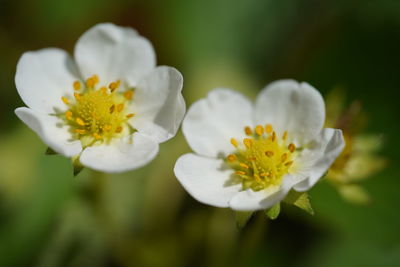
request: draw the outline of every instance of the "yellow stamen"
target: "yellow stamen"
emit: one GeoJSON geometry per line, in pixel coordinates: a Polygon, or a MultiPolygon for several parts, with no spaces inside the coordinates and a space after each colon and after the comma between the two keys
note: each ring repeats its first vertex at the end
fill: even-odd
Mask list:
{"type": "Polygon", "coordinates": [[[112,128],[112,126],[110,125],[105,125],[103,128],[103,130],[107,132],[111,130],[112,128]]]}
{"type": "Polygon", "coordinates": [[[276,139],[276,134],[274,130],[272,134],[272,139],[271,139],[273,143],[276,139]]]}
{"type": "Polygon", "coordinates": [[[119,127],[116,127],[118,128],[114,131],[117,133],[121,133],[123,129],[120,125],[119,127]]]}
{"type": "Polygon", "coordinates": [[[265,154],[266,156],[271,157],[275,154],[274,153],[273,151],[266,151],[265,154]]]}
{"type": "Polygon", "coordinates": [[[252,145],[252,140],[248,138],[244,138],[243,140],[243,144],[247,147],[245,148],[250,148],[252,145]]]}
{"type": "Polygon", "coordinates": [[[246,175],[246,172],[242,171],[236,171],[235,174],[240,175],[246,175]]]}
{"type": "Polygon", "coordinates": [[[114,104],[110,107],[109,111],[111,115],[113,113],[115,109],[115,105],[114,104]]]}
{"type": "Polygon", "coordinates": [[[287,162],[283,165],[288,166],[289,166],[293,164],[293,161],[288,161],[290,162],[287,162]]]}
{"type": "Polygon", "coordinates": [[[118,87],[119,83],[117,82],[111,82],[109,85],[109,90],[110,88],[111,92],[114,92],[118,87]]]}
{"type": "Polygon", "coordinates": [[[235,147],[238,147],[238,143],[236,139],[232,138],[230,140],[231,144],[235,147]]]}
{"type": "Polygon", "coordinates": [[[127,90],[129,91],[125,91],[123,94],[124,96],[127,100],[131,100],[133,96],[133,91],[131,90],[127,90]]]}
{"type": "Polygon", "coordinates": [[[103,95],[107,95],[107,88],[103,86],[103,87],[100,88],[100,89],[103,94],[103,95]]]}
{"type": "Polygon", "coordinates": [[[120,112],[124,109],[124,104],[120,103],[122,104],[118,104],[117,107],[117,111],[120,112]]]}
{"type": "Polygon", "coordinates": [[[78,91],[79,90],[81,89],[81,83],[78,81],[74,81],[73,86],[74,90],[78,91]]]}
{"type": "Polygon", "coordinates": [[[228,154],[227,160],[230,162],[235,162],[237,159],[236,155],[232,154],[230,154],[229,156],[228,154]]]}
{"type": "Polygon", "coordinates": [[[82,135],[86,133],[87,132],[83,129],[75,129],[74,132],[82,135]]]}
{"type": "Polygon", "coordinates": [[[262,126],[261,125],[257,125],[255,129],[255,131],[257,134],[257,135],[261,136],[263,134],[263,130],[264,130],[262,126]]]}
{"type": "Polygon", "coordinates": [[[64,103],[68,105],[69,103],[69,101],[66,97],[62,96],[61,99],[64,103]]]}
{"type": "Polygon", "coordinates": [[[95,139],[101,139],[102,138],[101,135],[98,134],[98,133],[94,133],[92,134],[95,139]]]}
{"type": "Polygon", "coordinates": [[[85,123],[82,119],[78,117],[77,119],[76,117],[76,123],[81,126],[84,126],[85,124],[85,123]]]}
{"type": "Polygon", "coordinates": [[[286,161],[288,156],[287,153],[283,153],[285,154],[282,154],[281,159],[282,163],[286,161]]]}
{"type": "Polygon", "coordinates": [[[68,120],[71,120],[72,118],[73,113],[69,110],[65,112],[65,115],[68,120]]]}
{"type": "Polygon", "coordinates": [[[292,142],[291,144],[289,144],[288,148],[291,153],[293,153],[295,150],[295,146],[292,142]]]}
{"type": "Polygon", "coordinates": [[[249,169],[249,166],[248,165],[243,163],[239,163],[239,164],[242,168],[249,169]]]}
{"type": "Polygon", "coordinates": [[[246,135],[250,136],[251,134],[252,136],[252,131],[250,127],[248,126],[246,126],[244,130],[246,135]]]}
{"type": "Polygon", "coordinates": [[[282,137],[283,140],[286,140],[288,132],[286,131],[285,131],[282,137]]]}
{"type": "Polygon", "coordinates": [[[93,77],[89,78],[86,80],[86,86],[89,88],[94,88],[95,83],[95,79],[94,81],[93,77]]]}
{"type": "Polygon", "coordinates": [[[266,132],[266,133],[270,133],[274,130],[273,129],[271,124],[266,124],[265,128],[266,132]]]}
{"type": "Polygon", "coordinates": [[[136,115],[133,113],[126,115],[126,119],[127,117],[128,119],[133,117],[136,115]]]}
{"type": "Polygon", "coordinates": [[[74,92],[74,96],[77,101],[79,101],[81,97],[81,94],[77,93],[78,92],[74,92]]]}

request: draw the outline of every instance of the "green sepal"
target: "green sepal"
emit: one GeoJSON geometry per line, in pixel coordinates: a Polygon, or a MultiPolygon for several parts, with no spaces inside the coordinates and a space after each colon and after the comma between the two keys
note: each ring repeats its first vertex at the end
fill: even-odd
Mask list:
{"type": "Polygon", "coordinates": [[[253,212],[240,212],[238,211],[235,213],[236,225],[238,229],[242,229],[247,223],[253,214],[253,212]]]}
{"type": "Polygon", "coordinates": [[[45,150],[45,155],[57,155],[58,153],[54,151],[54,150],[49,147],[48,147],[46,151],[45,150]]]}
{"type": "Polygon", "coordinates": [[[84,166],[80,163],[79,158],[79,156],[72,158],[73,172],[74,177],[75,177],[83,170],[84,166]]]}
{"type": "Polygon", "coordinates": [[[293,205],[307,212],[312,215],[314,215],[314,212],[307,192],[298,192],[293,190],[292,189],[283,201],[285,202],[285,203],[293,205]]]}
{"type": "Polygon", "coordinates": [[[274,220],[279,216],[281,208],[280,207],[280,202],[279,202],[270,208],[266,210],[265,209],[265,214],[267,215],[269,219],[274,220]]]}

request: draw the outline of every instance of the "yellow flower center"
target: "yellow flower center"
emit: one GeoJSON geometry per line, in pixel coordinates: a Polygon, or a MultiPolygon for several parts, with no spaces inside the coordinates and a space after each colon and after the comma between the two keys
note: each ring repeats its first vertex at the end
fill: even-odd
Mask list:
{"type": "Polygon", "coordinates": [[[253,130],[248,126],[244,128],[245,133],[248,137],[243,139],[242,144],[232,137],[231,143],[236,149],[235,153],[228,155],[226,161],[229,166],[235,170],[235,175],[242,181],[243,190],[250,188],[255,191],[261,190],[271,186],[280,185],[284,175],[292,171],[296,150],[295,144],[286,142],[288,134],[286,130],[281,139],[278,139],[276,133],[269,123],[264,127],[258,124],[253,130]]]}
{"type": "Polygon", "coordinates": [[[127,122],[135,114],[127,112],[127,106],[133,97],[133,90],[128,90],[124,92],[119,92],[120,81],[112,82],[106,88],[105,86],[98,88],[99,79],[97,75],[94,75],[87,79],[85,85],[78,81],[73,82],[74,94],[74,100],[63,96],[61,99],[69,108],[62,116],[65,121],[69,126],[71,132],[75,138],[80,139],[83,145],[87,146],[92,144],[98,140],[108,141],[116,137],[120,137],[132,130],[127,122]]]}

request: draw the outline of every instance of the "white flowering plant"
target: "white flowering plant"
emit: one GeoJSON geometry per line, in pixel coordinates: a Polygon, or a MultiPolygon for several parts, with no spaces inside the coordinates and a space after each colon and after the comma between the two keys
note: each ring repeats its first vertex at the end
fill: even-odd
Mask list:
{"type": "Polygon", "coordinates": [[[310,211],[309,199],[305,193],[323,176],[344,147],[344,141],[341,130],[323,127],[325,119],[325,108],[323,98],[317,90],[307,83],[299,83],[293,80],[281,80],[272,83],[260,92],[254,105],[242,95],[229,89],[216,89],[210,92],[207,97],[196,102],[191,106],[182,124],[183,134],[194,153],[185,154],[177,160],[174,170],[176,177],[189,194],[202,203],[217,207],[230,208],[235,211],[249,213],[259,210],[266,210],[269,218],[276,218],[280,209],[279,202],[284,201],[310,211]]]}
{"type": "Polygon", "coordinates": [[[29,107],[20,107],[15,110],[16,115],[34,131],[49,146],[50,150],[73,159],[75,168],[79,169],[83,166],[103,172],[122,172],[138,168],[150,162],[158,154],[159,144],[175,136],[186,110],[185,102],[181,93],[183,82],[182,74],[174,68],[165,66],[156,66],[156,57],[153,47],[149,41],[130,28],[121,27],[108,23],[96,25],[83,34],[76,44],[73,58],[65,51],[55,48],[48,48],[37,51],[24,53],[18,62],[15,79],[17,90],[23,101],[29,107]]]}

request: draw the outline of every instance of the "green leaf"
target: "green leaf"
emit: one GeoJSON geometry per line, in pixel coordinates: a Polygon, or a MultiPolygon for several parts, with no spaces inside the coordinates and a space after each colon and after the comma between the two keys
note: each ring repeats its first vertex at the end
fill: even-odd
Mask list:
{"type": "Polygon", "coordinates": [[[280,202],[278,202],[278,203],[274,205],[274,206],[269,209],[265,211],[266,215],[272,220],[274,220],[279,216],[280,212],[280,202]]]}
{"type": "Polygon", "coordinates": [[[292,189],[283,201],[285,201],[284,202],[295,206],[301,209],[302,209],[312,215],[314,215],[314,211],[313,211],[309,197],[307,192],[297,192],[293,190],[292,189]]]}
{"type": "Polygon", "coordinates": [[[236,212],[236,217],[235,215],[236,220],[236,224],[238,229],[242,229],[247,223],[253,214],[253,212],[236,212]]]}
{"type": "Polygon", "coordinates": [[[58,153],[54,151],[54,150],[49,147],[48,147],[46,151],[45,150],[45,155],[57,155],[58,153]]]}

